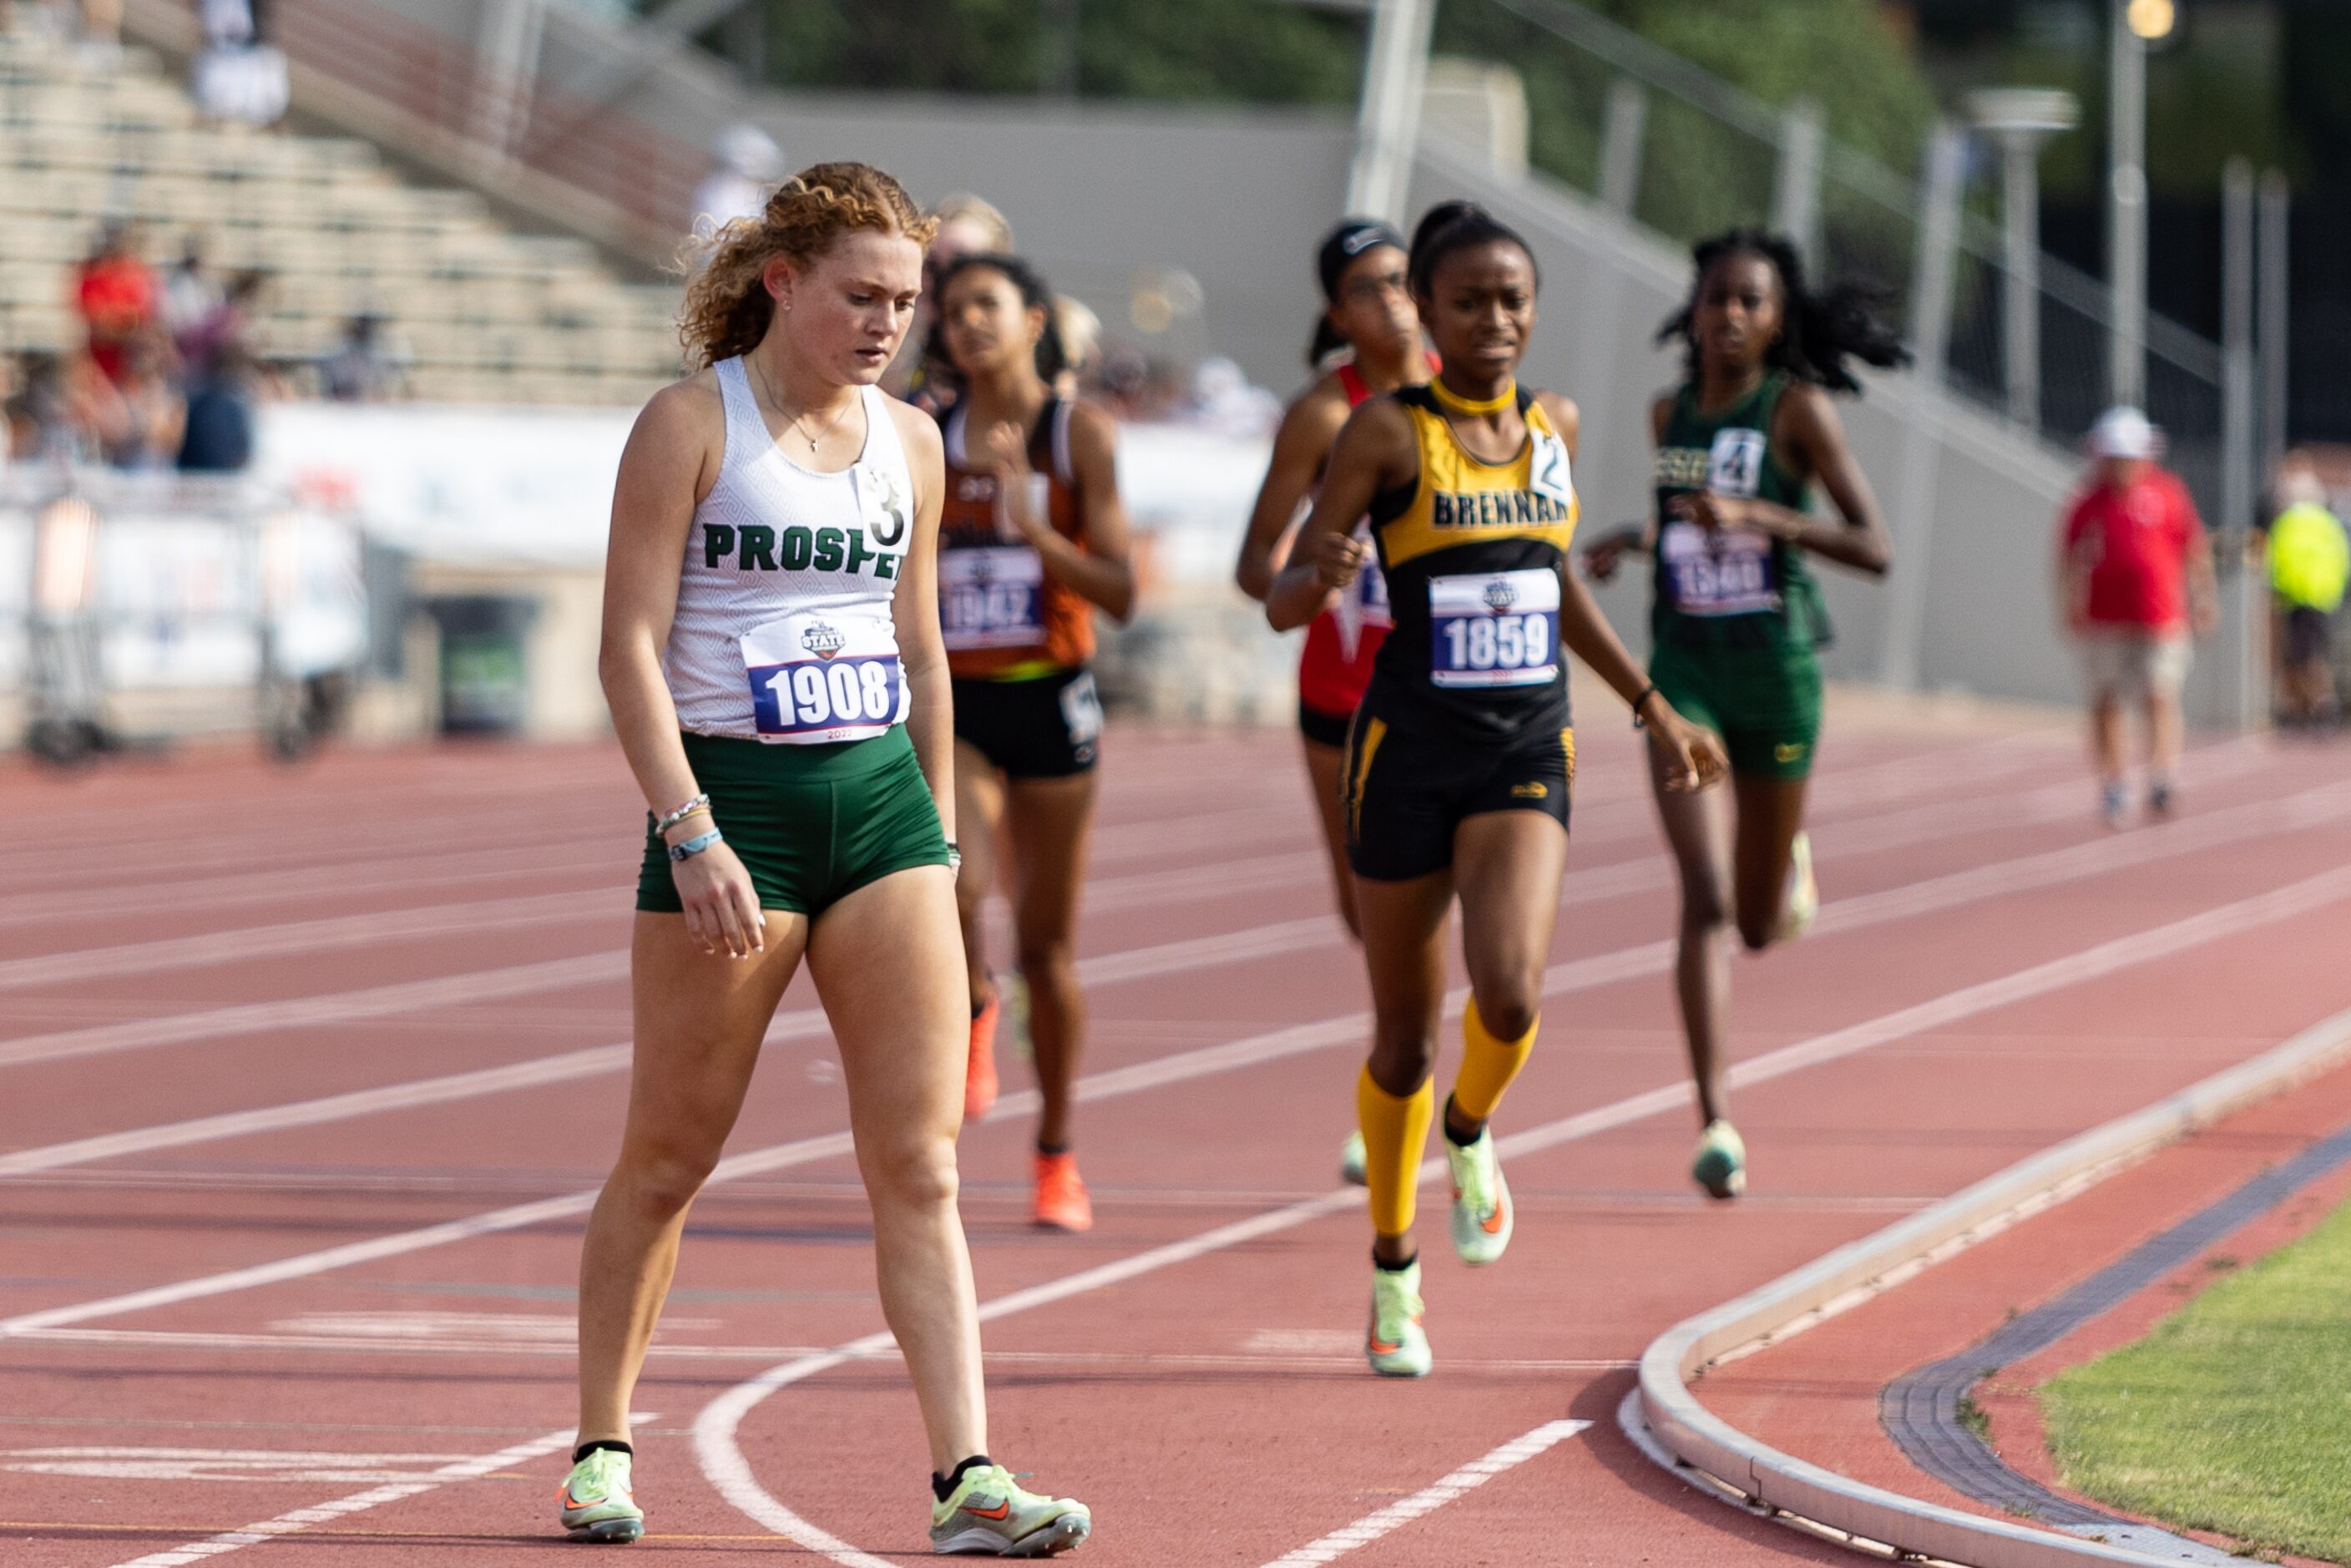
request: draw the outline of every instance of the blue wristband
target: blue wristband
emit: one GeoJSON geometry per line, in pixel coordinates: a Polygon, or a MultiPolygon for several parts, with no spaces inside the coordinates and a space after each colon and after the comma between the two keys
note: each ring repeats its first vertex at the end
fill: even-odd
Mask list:
{"type": "Polygon", "coordinates": [[[667,856],[674,862],[681,862],[701,853],[724,840],[721,832],[714,827],[700,835],[667,847],[667,856]]]}

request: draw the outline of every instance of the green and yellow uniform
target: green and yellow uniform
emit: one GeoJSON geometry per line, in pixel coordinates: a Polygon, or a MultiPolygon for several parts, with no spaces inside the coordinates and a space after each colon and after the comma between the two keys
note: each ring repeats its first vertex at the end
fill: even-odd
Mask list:
{"type": "Polygon", "coordinates": [[[1678,497],[1703,490],[1805,509],[1805,489],[1771,436],[1774,414],[1792,378],[1774,371],[1738,402],[1718,411],[1700,411],[1694,382],[1676,393],[1656,453],[1654,476],[1658,511],[1650,677],[1678,714],[1721,735],[1734,773],[1787,780],[1804,779],[1811,770],[1821,723],[1822,677],[1816,651],[1831,639],[1820,592],[1800,549],[1766,534],[1739,529],[1711,530],[1672,515],[1669,505],[1678,497]]]}
{"type": "Polygon", "coordinates": [[[1446,413],[1491,412],[1463,402],[1435,382],[1390,394],[1408,412],[1417,438],[1419,475],[1374,500],[1367,517],[1388,587],[1393,622],[1352,728],[1343,779],[1350,863],[1360,876],[1407,880],[1450,865],[1454,829],[1464,817],[1489,810],[1538,810],[1566,822],[1573,757],[1564,659],[1558,641],[1562,564],[1579,513],[1565,443],[1531,392],[1514,392],[1528,436],[1512,459],[1491,465],[1468,453],[1457,439],[1446,413]]]}

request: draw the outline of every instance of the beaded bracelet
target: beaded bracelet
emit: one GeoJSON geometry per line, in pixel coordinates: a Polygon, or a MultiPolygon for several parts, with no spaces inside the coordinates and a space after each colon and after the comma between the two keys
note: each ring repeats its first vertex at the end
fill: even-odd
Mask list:
{"type": "Polygon", "coordinates": [[[657,819],[654,831],[662,833],[701,810],[706,810],[710,804],[710,797],[705,793],[698,793],[682,805],[657,819]]]}

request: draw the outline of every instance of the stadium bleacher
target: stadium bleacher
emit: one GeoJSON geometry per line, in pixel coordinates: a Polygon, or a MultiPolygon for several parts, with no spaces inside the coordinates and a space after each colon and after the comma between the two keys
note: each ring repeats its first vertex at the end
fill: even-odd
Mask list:
{"type": "Polygon", "coordinates": [[[520,233],[502,224],[475,193],[410,183],[362,141],[207,124],[185,89],[141,50],[102,60],[50,37],[0,33],[0,353],[72,349],[81,335],[70,301],[70,274],[102,221],[125,217],[141,225],[146,259],[160,266],[191,233],[203,235],[208,263],[222,276],[256,268],[271,275],[252,342],[263,361],[297,370],[331,349],[350,318],[364,310],[382,318],[387,340],[399,345],[410,394],[423,400],[561,404],[635,402],[678,372],[674,286],[623,280],[580,239],[520,233]]]}

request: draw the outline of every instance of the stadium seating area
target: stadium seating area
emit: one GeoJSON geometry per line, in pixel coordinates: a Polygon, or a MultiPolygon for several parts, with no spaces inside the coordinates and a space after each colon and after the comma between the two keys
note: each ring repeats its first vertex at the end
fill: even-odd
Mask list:
{"type": "Polygon", "coordinates": [[[141,225],[147,260],[162,264],[191,232],[202,235],[216,273],[259,269],[271,275],[252,346],[300,389],[304,367],[332,347],[348,319],[362,310],[381,316],[403,361],[409,394],[435,401],[559,403],[634,402],[677,372],[674,286],[623,282],[580,240],[518,234],[500,224],[475,193],[406,183],[363,141],[204,124],[188,93],[141,51],[102,61],[52,38],[0,34],[0,352],[70,350],[80,339],[70,295],[72,272],[102,221],[126,217],[141,225]]]}

